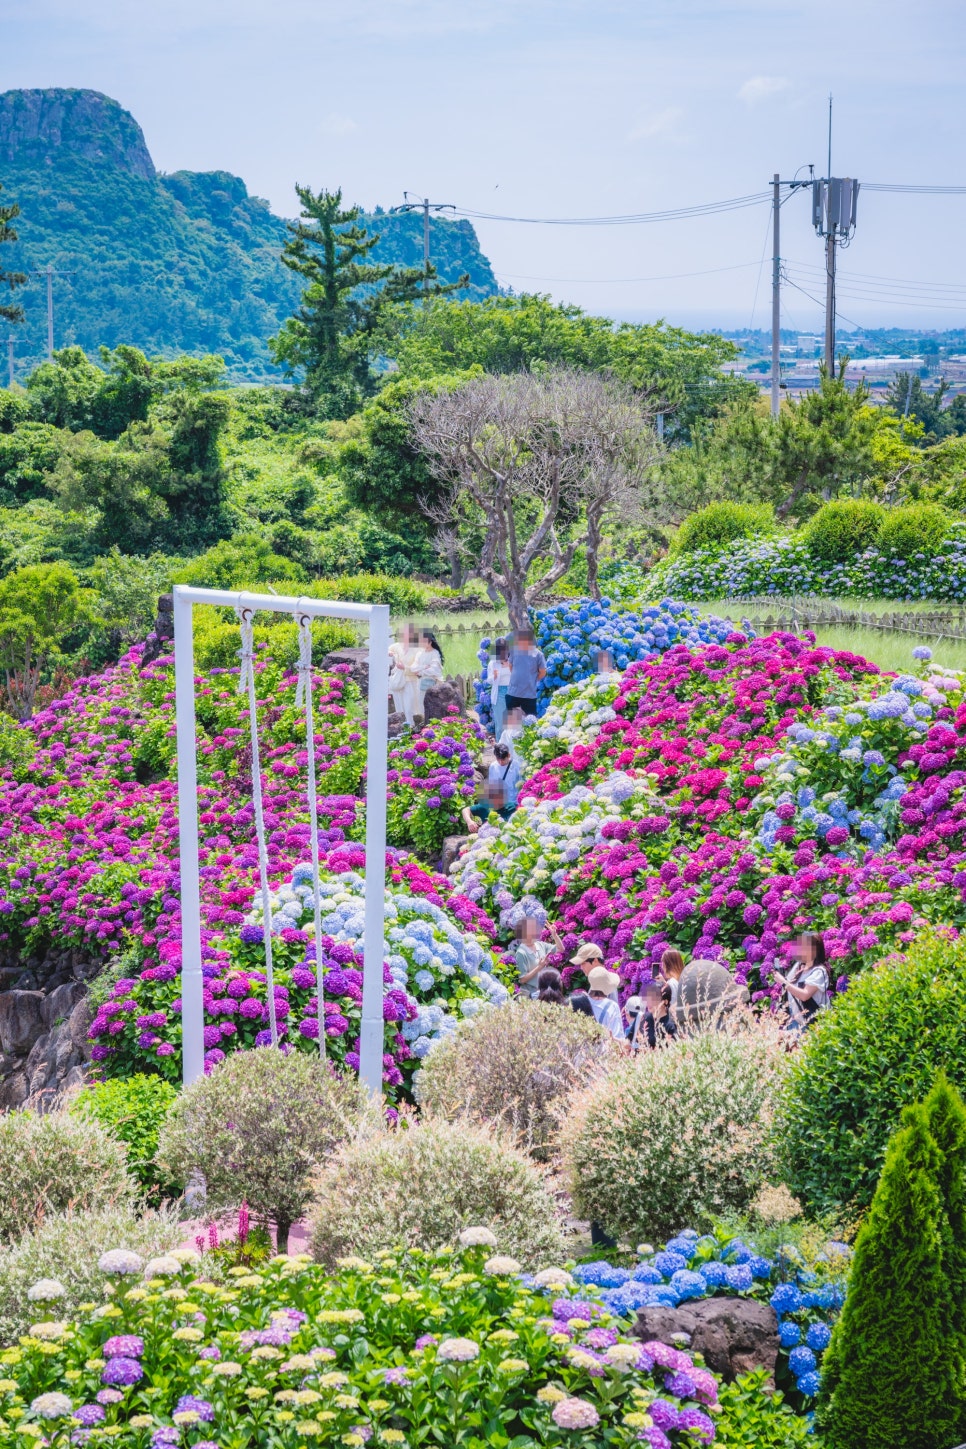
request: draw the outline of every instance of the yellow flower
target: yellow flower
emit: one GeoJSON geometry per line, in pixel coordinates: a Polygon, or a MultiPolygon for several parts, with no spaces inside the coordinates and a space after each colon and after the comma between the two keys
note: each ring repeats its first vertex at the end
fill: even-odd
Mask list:
{"type": "Polygon", "coordinates": [[[405,1443],[405,1436],[403,1432],[392,1428],[388,1428],[380,1431],[380,1438],[384,1443],[393,1444],[401,1444],[405,1443]]]}
{"type": "Polygon", "coordinates": [[[536,1393],[536,1397],[538,1401],[547,1404],[556,1404],[568,1396],[560,1389],[552,1385],[546,1385],[536,1393]]]}
{"type": "Polygon", "coordinates": [[[410,1302],[418,1302],[421,1298],[421,1294],[417,1291],[413,1290],[409,1290],[402,1295],[403,1301],[410,1302]]]}
{"type": "Polygon", "coordinates": [[[93,1302],[85,1302],[78,1305],[77,1312],[79,1313],[89,1313],[93,1312],[97,1305],[93,1302]]]}
{"type": "Polygon", "coordinates": [[[295,1393],[295,1401],[302,1405],[311,1405],[321,1401],[322,1396],[317,1391],[310,1389],[305,1389],[295,1393]]]}
{"type": "Polygon", "coordinates": [[[324,1310],[317,1315],[317,1322],[328,1324],[349,1324],[363,1322],[365,1316],[359,1309],[347,1309],[345,1310],[324,1310]]]}
{"type": "Polygon", "coordinates": [[[236,1286],[248,1288],[260,1287],[262,1283],[261,1275],[246,1273],[242,1276],[238,1277],[236,1286]]]}
{"type": "Polygon", "coordinates": [[[393,1306],[401,1302],[401,1296],[397,1293],[386,1293],[381,1295],[381,1301],[388,1306],[393,1306]]]}
{"type": "Polygon", "coordinates": [[[71,1383],[75,1382],[80,1379],[82,1375],[80,1370],[66,1370],[62,1376],[66,1382],[71,1383]]]}
{"type": "Polygon", "coordinates": [[[360,1405],[358,1398],[350,1394],[338,1394],[333,1401],[337,1408],[344,1409],[356,1408],[360,1405]]]}
{"type": "Polygon", "coordinates": [[[321,1427],[315,1420],[303,1420],[297,1422],[295,1426],[296,1431],[299,1435],[309,1437],[319,1436],[323,1432],[321,1427]]]}
{"type": "Polygon", "coordinates": [[[321,1424],[325,1424],[335,1420],[337,1416],[334,1412],[327,1410],[323,1411],[319,1411],[316,1416],[316,1420],[321,1424]]]}
{"type": "Polygon", "coordinates": [[[0,1353],[0,1363],[4,1364],[15,1365],[21,1363],[23,1356],[22,1351],[18,1348],[12,1348],[0,1353]]]}
{"type": "Polygon", "coordinates": [[[351,1432],[342,1436],[341,1442],[349,1447],[349,1449],[357,1449],[365,1443],[363,1436],[356,1432],[351,1432]]]}
{"type": "Polygon", "coordinates": [[[374,1399],[369,1402],[368,1409],[373,1412],[379,1413],[391,1407],[390,1402],[382,1399],[374,1399]]]}
{"type": "Polygon", "coordinates": [[[135,1302],[139,1302],[144,1300],[148,1296],[146,1290],[142,1288],[135,1288],[127,1291],[124,1296],[126,1301],[135,1302]]]}
{"type": "Polygon", "coordinates": [[[529,1368],[528,1361],[516,1358],[508,1358],[500,1363],[498,1367],[502,1372],[513,1373],[526,1372],[529,1368]]]}
{"type": "Polygon", "coordinates": [[[310,1372],[315,1366],[315,1361],[309,1354],[295,1354],[281,1365],[281,1372],[310,1372]]]}
{"type": "Polygon", "coordinates": [[[246,1267],[242,1266],[235,1266],[229,1270],[229,1276],[236,1278],[240,1278],[249,1275],[250,1270],[246,1267]]]}
{"type": "Polygon", "coordinates": [[[6,1393],[15,1392],[18,1386],[16,1381],[11,1379],[0,1379],[0,1393],[6,1393]]]}
{"type": "Polygon", "coordinates": [[[211,1369],[212,1374],[217,1376],[232,1377],[242,1374],[242,1367],[239,1363],[231,1361],[222,1361],[213,1365],[211,1369]]]}
{"type": "Polygon", "coordinates": [[[568,1335],[561,1332],[557,1332],[550,1335],[550,1342],[557,1344],[569,1344],[570,1340],[568,1335]]]}
{"type": "Polygon", "coordinates": [[[105,1304],[96,1310],[92,1316],[98,1319],[112,1319],[122,1317],[122,1311],[115,1304],[105,1304]]]}
{"type": "Polygon", "coordinates": [[[348,1376],[344,1373],[337,1371],[333,1371],[320,1375],[319,1382],[324,1388],[344,1388],[349,1382],[348,1376]]]}
{"type": "Polygon", "coordinates": [[[276,1416],[279,1421],[286,1423],[291,1422],[295,1419],[295,1415],[292,1411],[286,1410],[279,1410],[276,1416]]]}
{"type": "Polygon", "coordinates": [[[567,1327],[574,1331],[583,1331],[590,1328],[590,1321],[576,1317],[567,1320],[567,1327]]]}
{"type": "Polygon", "coordinates": [[[102,1370],[105,1366],[106,1361],[102,1358],[91,1358],[86,1361],[84,1367],[91,1372],[102,1370]]]}
{"type": "Polygon", "coordinates": [[[43,1430],[40,1425],[32,1422],[28,1422],[19,1426],[17,1431],[19,1434],[33,1438],[39,1438],[43,1437],[43,1430]]]}
{"type": "Polygon", "coordinates": [[[175,1302],[180,1302],[188,1297],[187,1291],[183,1288],[179,1287],[173,1287],[163,1291],[162,1298],[175,1302]]]}
{"type": "Polygon", "coordinates": [[[394,1265],[394,1250],[384,1249],[379,1251],[374,1255],[383,1266],[394,1265]]]}
{"type": "Polygon", "coordinates": [[[644,1429],[652,1426],[652,1422],[651,1418],[647,1413],[635,1411],[625,1415],[623,1422],[624,1426],[631,1429],[644,1429]]]}
{"type": "Polygon", "coordinates": [[[251,1400],[255,1401],[263,1399],[269,1394],[266,1388],[258,1386],[254,1386],[246,1389],[244,1394],[251,1400]]]}
{"type": "Polygon", "coordinates": [[[274,1395],[274,1399],[277,1404],[290,1403],[294,1403],[299,1401],[299,1397],[295,1390],[283,1390],[278,1392],[274,1395]]]}
{"type": "Polygon", "coordinates": [[[172,1417],[175,1423],[179,1425],[191,1425],[200,1421],[200,1416],[196,1410],[184,1410],[179,1412],[175,1412],[172,1417]]]}
{"type": "Polygon", "coordinates": [[[133,1415],[129,1422],[130,1426],[139,1429],[151,1427],[155,1421],[152,1415],[146,1414],[133,1415]]]}
{"type": "Polygon", "coordinates": [[[208,1296],[220,1296],[222,1292],[218,1284],[202,1280],[199,1280],[191,1285],[193,1291],[208,1296]]]}
{"type": "Polygon", "coordinates": [[[194,1314],[202,1311],[200,1305],[193,1302],[186,1301],[179,1304],[176,1311],[181,1314],[194,1314]]]}
{"type": "Polygon", "coordinates": [[[196,1327],[190,1326],[184,1326],[175,1330],[172,1335],[173,1340],[192,1342],[200,1342],[204,1336],[201,1330],[196,1327]]]}
{"type": "Polygon", "coordinates": [[[519,1334],[510,1329],[500,1329],[488,1335],[488,1341],[499,1344],[508,1344],[515,1341],[519,1338],[519,1334]]]}
{"type": "Polygon", "coordinates": [[[252,1350],[251,1356],[253,1360],[260,1361],[268,1361],[277,1359],[282,1357],[281,1352],[270,1345],[261,1345],[252,1350]]]}
{"type": "Polygon", "coordinates": [[[371,1265],[361,1257],[350,1255],[336,1260],[337,1265],[340,1269],[352,1271],[372,1271],[371,1265]]]}

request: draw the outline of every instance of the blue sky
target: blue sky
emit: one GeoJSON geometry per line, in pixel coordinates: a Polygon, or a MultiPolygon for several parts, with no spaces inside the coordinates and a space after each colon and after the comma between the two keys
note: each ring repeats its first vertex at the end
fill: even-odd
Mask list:
{"type": "MultiPolygon", "coordinates": [[[[293,183],[336,186],[366,206],[395,204],[405,189],[482,211],[531,216],[594,215],[649,211],[763,191],[776,168],[786,178],[811,162],[824,171],[827,94],[835,93],[833,172],[871,181],[966,184],[965,11],[953,0],[808,0],[432,0],[299,0],[1,0],[0,87],[88,86],[115,96],[138,117],[159,168],[229,169],[284,216],[293,213],[293,183]]],[[[768,323],[768,214],[756,207],[724,215],[648,226],[573,228],[479,222],[477,230],[501,281],[615,315],[730,326],[768,323]]],[[[966,325],[966,199],[866,194],[860,200],[858,233],[842,260],[841,313],[863,325],[966,325]]],[[[802,195],[785,206],[783,251],[798,285],[820,296],[822,254],[802,195]]],[[[801,291],[785,288],[784,324],[811,330],[821,314],[801,291]]]]}

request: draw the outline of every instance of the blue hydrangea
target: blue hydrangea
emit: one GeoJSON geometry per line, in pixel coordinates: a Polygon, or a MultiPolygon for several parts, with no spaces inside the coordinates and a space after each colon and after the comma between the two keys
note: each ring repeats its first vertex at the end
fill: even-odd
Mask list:
{"type": "Polygon", "coordinates": [[[770,1297],[770,1304],[777,1314],[793,1313],[799,1311],[803,1305],[803,1297],[800,1291],[793,1283],[779,1284],[770,1297]]]}
{"type": "Polygon", "coordinates": [[[671,1279],[671,1285],[679,1294],[682,1301],[690,1299],[703,1297],[707,1291],[708,1285],[704,1277],[698,1273],[683,1269],[674,1273],[671,1279]]]}
{"type": "Polygon", "coordinates": [[[728,1269],[721,1261],[713,1260],[701,1265],[697,1271],[711,1287],[726,1286],[728,1269]]]}
{"type": "Polygon", "coordinates": [[[801,1330],[798,1324],[791,1320],[786,1319],[780,1324],[779,1333],[779,1340],[782,1347],[788,1349],[795,1348],[801,1341],[801,1330]]]}
{"type": "Polygon", "coordinates": [[[770,1278],[772,1270],[772,1265],[770,1260],[758,1254],[752,1256],[748,1264],[752,1274],[752,1277],[759,1280],[766,1281],[770,1278]]]}
{"type": "Polygon", "coordinates": [[[669,1277],[678,1271],[687,1267],[689,1260],[679,1253],[671,1251],[664,1251],[656,1254],[653,1259],[654,1265],[665,1277],[669,1277]]]}
{"type": "Polygon", "coordinates": [[[650,1263],[641,1263],[634,1269],[631,1276],[634,1281],[646,1284],[659,1284],[663,1282],[663,1276],[659,1269],[650,1263]]]}
{"type": "Polygon", "coordinates": [[[806,1345],[816,1353],[821,1353],[828,1347],[831,1337],[831,1330],[826,1323],[813,1323],[809,1328],[806,1335],[806,1345]]]}
{"type": "Polygon", "coordinates": [[[682,1254],[689,1261],[695,1250],[695,1239],[680,1233],[668,1241],[665,1246],[666,1251],[682,1254]]]}
{"type": "Polygon", "coordinates": [[[789,1354],[789,1369],[796,1378],[815,1369],[817,1363],[815,1355],[811,1348],[804,1345],[799,1345],[791,1350],[789,1354]]]}
{"type": "Polygon", "coordinates": [[[628,1270],[613,1266],[604,1259],[593,1263],[577,1265],[573,1270],[572,1276],[580,1283],[594,1285],[607,1289],[617,1288],[629,1281],[631,1275],[628,1270]]]}
{"type": "Polygon", "coordinates": [[[728,1287],[736,1291],[746,1291],[751,1289],[753,1285],[752,1271],[748,1264],[740,1264],[726,1267],[726,1282],[728,1287]]]}
{"type": "Polygon", "coordinates": [[[820,1386],[820,1373],[813,1371],[800,1375],[797,1381],[797,1387],[802,1394],[807,1397],[813,1397],[818,1394],[820,1386]]]}

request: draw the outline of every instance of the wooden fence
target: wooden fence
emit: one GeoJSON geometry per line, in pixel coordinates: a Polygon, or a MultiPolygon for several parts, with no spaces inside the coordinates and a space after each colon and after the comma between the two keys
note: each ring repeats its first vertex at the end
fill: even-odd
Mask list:
{"type": "Polygon", "coordinates": [[[809,628],[860,628],[937,639],[945,638],[966,639],[966,608],[948,608],[923,611],[899,610],[881,613],[843,607],[817,598],[787,599],[778,600],[766,596],[735,601],[746,606],[744,616],[759,629],[785,629],[795,632],[809,628]]]}

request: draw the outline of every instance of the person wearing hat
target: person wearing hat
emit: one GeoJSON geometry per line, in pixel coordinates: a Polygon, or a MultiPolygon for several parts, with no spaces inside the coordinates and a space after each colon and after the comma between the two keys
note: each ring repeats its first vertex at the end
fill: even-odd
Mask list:
{"type": "Polygon", "coordinates": [[[620,978],[618,974],[609,970],[604,965],[600,964],[590,968],[587,972],[589,987],[589,997],[595,1018],[599,1024],[619,1041],[624,1042],[624,1027],[620,1008],[613,996],[620,984],[620,978]]]}

